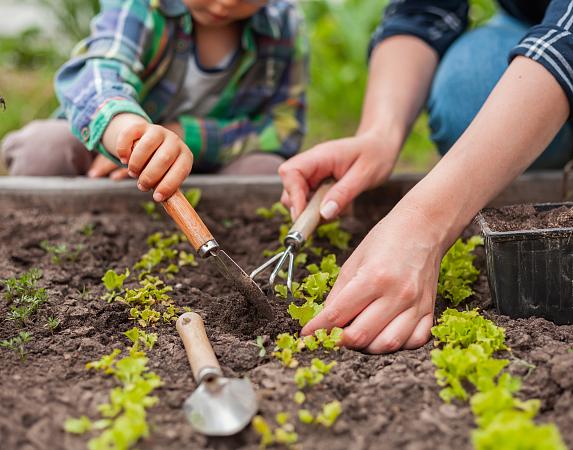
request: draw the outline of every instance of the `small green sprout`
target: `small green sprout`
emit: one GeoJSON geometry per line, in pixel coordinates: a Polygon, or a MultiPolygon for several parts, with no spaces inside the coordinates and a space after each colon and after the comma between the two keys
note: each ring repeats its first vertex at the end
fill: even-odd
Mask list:
{"type": "Polygon", "coordinates": [[[69,433],[74,434],[83,434],[92,430],[93,425],[90,419],[86,416],[82,416],[78,419],[70,418],[66,419],[64,426],[64,430],[69,433]]]}
{"type": "Polygon", "coordinates": [[[305,409],[301,409],[299,410],[298,411],[298,417],[301,422],[306,424],[310,424],[314,422],[314,418],[312,414],[309,410],[305,409]]]}
{"type": "Polygon", "coordinates": [[[15,352],[18,354],[21,360],[25,360],[26,356],[25,346],[31,339],[31,334],[25,331],[21,331],[18,335],[12,338],[6,340],[0,341],[0,347],[3,347],[15,352]]]}
{"type": "Polygon", "coordinates": [[[260,358],[262,358],[266,356],[266,349],[264,345],[265,341],[265,337],[263,336],[257,336],[256,340],[256,344],[259,349],[259,353],[258,354],[260,358]]]}
{"type": "Polygon", "coordinates": [[[54,264],[59,265],[65,262],[75,262],[79,256],[84,247],[80,244],[76,245],[73,250],[64,243],[60,244],[53,244],[46,240],[40,241],[40,246],[47,254],[51,255],[51,262],[54,264]]]}
{"type": "Polygon", "coordinates": [[[96,226],[92,223],[88,223],[84,225],[79,231],[83,236],[87,237],[91,237],[93,234],[95,227],[96,226]]]}
{"type": "Polygon", "coordinates": [[[301,391],[297,391],[294,396],[294,401],[299,405],[303,404],[305,402],[306,398],[305,394],[301,391]]]}
{"type": "Polygon", "coordinates": [[[1,281],[5,288],[4,298],[10,302],[10,311],[7,315],[7,320],[13,320],[19,322],[21,326],[26,322],[28,318],[36,312],[41,305],[47,301],[47,294],[44,288],[37,288],[37,281],[42,277],[42,272],[37,269],[31,269],[18,278],[14,277],[1,281]]]}
{"type": "Polygon", "coordinates": [[[184,195],[187,200],[191,205],[194,208],[196,208],[201,198],[202,194],[202,193],[201,189],[197,188],[192,188],[185,191],[184,195]]]}
{"type": "Polygon", "coordinates": [[[50,333],[53,334],[55,330],[59,327],[60,323],[60,320],[54,317],[48,317],[47,320],[45,327],[49,329],[50,333]]]}
{"type": "Polygon", "coordinates": [[[294,376],[294,380],[299,389],[302,389],[308,386],[313,386],[320,383],[324,379],[324,375],[328,373],[336,365],[336,361],[326,364],[318,358],[313,358],[310,367],[301,367],[297,369],[294,376]]]}
{"type": "Polygon", "coordinates": [[[157,211],[156,203],[152,201],[148,201],[146,202],[142,202],[141,205],[145,213],[153,220],[158,220],[160,219],[160,215],[157,211]]]}
{"type": "Polygon", "coordinates": [[[339,416],[342,412],[342,408],[340,402],[335,400],[331,402],[324,405],[322,411],[316,418],[316,422],[326,427],[326,428],[330,428],[336,421],[339,416]]]}

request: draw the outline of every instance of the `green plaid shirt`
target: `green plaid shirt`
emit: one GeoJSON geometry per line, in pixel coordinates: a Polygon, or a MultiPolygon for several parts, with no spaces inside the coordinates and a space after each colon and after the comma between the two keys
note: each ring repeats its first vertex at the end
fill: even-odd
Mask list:
{"type": "MultiPolygon", "coordinates": [[[[91,35],[76,46],[72,57],[57,73],[55,82],[56,92],[61,103],[60,116],[68,118],[73,133],[91,150],[96,149],[112,159],[100,143],[103,133],[113,117],[120,113],[135,113],[155,123],[161,123],[171,103],[182,87],[191,55],[195,50],[192,32],[192,19],[186,7],[178,0],[147,1],[143,0],[102,0],[100,13],[93,19],[91,35]]],[[[274,152],[287,158],[298,152],[305,130],[305,90],[307,79],[307,48],[300,15],[291,2],[284,0],[272,0],[245,23],[241,41],[241,59],[230,81],[221,93],[218,102],[205,117],[184,115],[177,118],[184,131],[184,140],[194,154],[194,167],[203,170],[211,170],[245,153],[252,151],[274,152]]]]}

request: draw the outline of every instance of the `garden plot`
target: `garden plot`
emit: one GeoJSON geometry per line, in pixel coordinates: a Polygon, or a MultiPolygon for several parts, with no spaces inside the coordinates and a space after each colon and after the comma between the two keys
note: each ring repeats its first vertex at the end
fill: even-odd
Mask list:
{"type": "MultiPolygon", "coordinates": [[[[431,355],[433,342],[415,351],[375,356],[319,343],[315,351],[283,335],[281,347],[275,352],[276,340],[281,333],[295,333],[301,328],[288,312],[290,301],[279,296],[270,297],[276,316],[270,323],[258,320],[246,300],[210,264],[192,260],[190,247],[167,217],[154,218],[142,210],[140,214],[88,212],[72,215],[48,213],[36,209],[4,210],[0,215],[0,280],[20,277],[32,268],[42,272],[29,275],[27,288],[37,307],[27,317],[14,318],[13,300],[0,300],[0,342],[18,337],[21,332],[30,333],[21,342],[13,341],[14,351],[0,347],[0,446],[2,449],[86,449],[90,440],[102,435],[102,429],[79,434],[64,432],[64,424],[70,418],[89,418],[71,423],[70,428],[109,428],[109,423],[102,423],[102,410],[97,407],[108,402],[111,391],[123,383],[111,374],[86,365],[120,349],[116,361],[129,357],[129,346],[136,357],[147,358],[138,376],[150,383],[142,399],[157,398],[146,403],[144,422],[148,424],[148,436],[138,441],[137,449],[258,449],[261,439],[290,442],[302,449],[471,449],[476,418],[466,399],[442,400],[431,355]],[[206,438],[192,431],[180,407],[196,386],[172,318],[189,308],[202,316],[225,376],[249,377],[257,389],[260,416],[252,427],[231,438],[206,438]],[[124,300],[146,288],[162,299],[150,307],[124,300]],[[108,275],[108,290],[101,279],[109,269],[129,276],[123,281],[108,275]],[[156,265],[157,253],[176,251],[156,265]],[[134,336],[135,325],[145,332],[134,336]]],[[[493,311],[483,268],[484,262],[479,246],[475,265],[481,270],[470,287],[476,292],[456,308],[462,310],[479,307],[483,316],[505,329],[505,344],[512,350],[497,350],[495,357],[509,360],[503,371],[521,379],[521,389],[514,395],[521,400],[540,399],[536,423],[555,423],[567,447],[573,446],[573,326],[558,326],[539,318],[512,320],[493,311]]],[[[284,223],[280,213],[268,220],[255,214],[258,204],[248,205],[245,213],[230,216],[226,209],[197,209],[223,248],[245,269],[257,267],[265,258],[264,253],[278,248],[279,227],[284,223]]],[[[305,266],[320,265],[324,255],[335,254],[336,262],[341,265],[367,231],[367,223],[352,218],[343,219],[342,227],[352,234],[348,249],[335,240],[315,238],[313,245],[323,250],[319,257],[308,248],[308,259],[296,271],[299,282],[311,272],[305,266]]],[[[437,318],[450,303],[439,298],[437,318]]],[[[462,384],[468,398],[474,391],[467,379],[462,384]]],[[[118,372],[117,365],[109,364],[107,372],[118,372]]],[[[9,292],[5,283],[0,293],[3,298],[9,292]]]]}

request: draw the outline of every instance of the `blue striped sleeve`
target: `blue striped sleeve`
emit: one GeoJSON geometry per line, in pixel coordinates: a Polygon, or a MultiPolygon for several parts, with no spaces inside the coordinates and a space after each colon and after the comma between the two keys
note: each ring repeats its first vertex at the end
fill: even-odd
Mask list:
{"type": "Polygon", "coordinates": [[[373,34],[369,48],[369,55],[380,42],[389,37],[396,35],[411,35],[420,38],[433,48],[441,58],[447,49],[462,33],[466,29],[468,22],[468,5],[467,0],[439,0],[435,1],[417,0],[392,0],[386,9],[382,22],[373,34]]]}
{"type": "Polygon", "coordinates": [[[536,61],[544,66],[556,79],[567,95],[571,112],[573,112],[573,12],[573,0],[554,0],[551,1],[541,24],[531,27],[518,45],[513,48],[509,56],[510,61],[518,55],[524,56],[536,61]]]}

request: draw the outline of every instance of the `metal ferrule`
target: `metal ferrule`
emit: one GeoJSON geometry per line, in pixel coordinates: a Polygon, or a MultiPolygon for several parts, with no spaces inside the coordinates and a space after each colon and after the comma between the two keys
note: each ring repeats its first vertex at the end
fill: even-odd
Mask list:
{"type": "Polygon", "coordinates": [[[207,367],[202,368],[199,372],[196,380],[198,385],[202,383],[203,381],[207,382],[211,382],[218,378],[222,376],[222,372],[221,372],[220,368],[207,366],[207,367]]]}
{"type": "Polygon", "coordinates": [[[204,244],[198,249],[198,255],[202,258],[206,258],[214,254],[216,254],[219,249],[219,246],[215,239],[211,239],[213,240],[208,241],[204,244]]]}
{"type": "Polygon", "coordinates": [[[304,243],[304,239],[301,233],[297,231],[292,231],[287,234],[284,241],[286,247],[287,246],[291,246],[296,250],[298,250],[304,243]]]}

